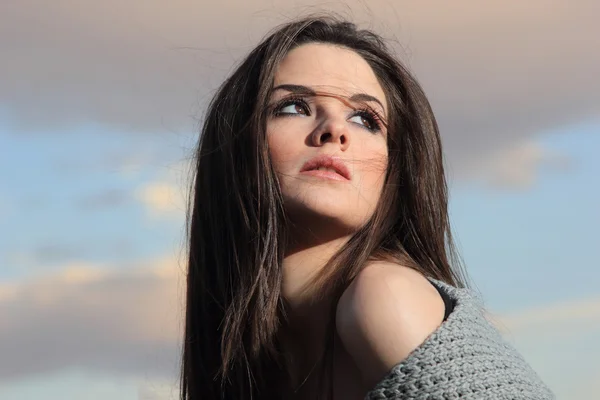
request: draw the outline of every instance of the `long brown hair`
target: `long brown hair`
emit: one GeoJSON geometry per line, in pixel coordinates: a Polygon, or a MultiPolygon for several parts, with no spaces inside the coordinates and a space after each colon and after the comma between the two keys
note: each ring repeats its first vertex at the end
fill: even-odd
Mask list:
{"type": "Polygon", "coordinates": [[[377,208],[372,217],[327,264],[314,284],[337,300],[358,271],[371,259],[390,259],[416,269],[425,275],[461,287],[466,285],[466,278],[453,244],[448,217],[448,200],[441,145],[437,124],[426,96],[414,77],[393,55],[379,36],[368,30],[360,30],[352,23],[329,16],[318,16],[301,19],[279,27],[254,49],[222,85],[209,105],[196,154],[195,178],[190,195],[188,221],[189,253],[186,312],[181,381],[181,400],[278,398],[278,382],[286,378],[276,340],[285,306],[281,296],[282,264],[285,249],[287,220],[276,174],[270,161],[266,135],[266,111],[275,72],[279,64],[290,50],[305,43],[329,43],[353,50],[365,59],[373,70],[386,94],[389,109],[388,130],[389,158],[385,185],[377,208]]]}

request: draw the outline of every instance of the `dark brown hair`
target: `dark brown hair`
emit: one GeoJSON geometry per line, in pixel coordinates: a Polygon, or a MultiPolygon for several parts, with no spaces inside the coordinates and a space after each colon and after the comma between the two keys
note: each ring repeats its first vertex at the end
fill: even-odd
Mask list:
{"type": "Polygon", "coordinates": [[[188,219],[189,253],[185,328],[181,381],[181,400],[218,399],[257,399],[278,398],[278,384],[286,377],[276,339],[285,307],[281,296],[282,262],[285,250],[287,221],[277,176],[270,161],[266,135],[266,111],[276,69],[289,50],[306,43],[328,43],[353,50],[367,61],[378,78],[388,101],[388,164],[385,185],[377,208],[372,217],[328,263],[315,283],[321,291],[337,300],[357,272],[371,259],[387,259],[412,267],[427,276],[458,286],[466,286],[465,276],[454,248],[448,218],[448,200],[441,145],[437,124],[426,96],[413,76],[393,55],[379,36],[368,30],[360,30],[352,23],[329,16],[303,18],[278,28],[255,48],[219,89],[208,108],[196,154],[195,179],[191,193],[188,219]]]}

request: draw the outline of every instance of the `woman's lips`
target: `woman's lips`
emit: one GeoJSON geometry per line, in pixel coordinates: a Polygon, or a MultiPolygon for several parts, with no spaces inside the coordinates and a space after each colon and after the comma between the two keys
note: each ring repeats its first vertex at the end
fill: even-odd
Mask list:
{"type": "Polygon", "coordinates": [[[304,164],[300,171],[301,174],[309,175],[326,179],[341,181],[346,181],[351,180],[350,172],[344,163],[340,158],[327,155],[320,155],[311,159],[304,164]]]}
{"type": "Polygon", "coordinates": [[[348,179],[336,172],[331,170],[309,170],[307,171],[302,171],[300,174],[313,176],[325,179],[327,179],[339,181],[348,181],[348,179]]]}

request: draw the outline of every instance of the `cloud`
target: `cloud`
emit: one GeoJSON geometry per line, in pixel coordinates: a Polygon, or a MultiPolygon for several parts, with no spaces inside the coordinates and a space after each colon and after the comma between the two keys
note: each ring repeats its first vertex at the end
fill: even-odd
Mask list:
{"type": "Polygon", "coordinates": [[[16,283],[0,285],[0,354],[0,381],[72,367],[124,375],[151,377],[171,377],[177,369],[182,317],[182,273],[177,260],[171,258],[122,267],[118,269],[110,269],[105,266],[76,263],[64,266],[61,272],[16,283]]]}
{"type": "Polygon", "coordinates": [[[572,386],[570,392],[565,392],[565,396],[561,398],[567,398],[568,395],[570,397],[568,398],[586,400],[592,398],[600,392],[600,374],[596,368],[593,368],[592,371],[595,369],[595,373],[593,372],[590,373],[591,377],[585,380],[581,384],[572,386]]]}
{"type": "Polygon", "coordinates": [[[124,205],[128,202],[130,197],[126,190],[118,189],[108,189],[84,197],[77,202],[77,205],[84,210],[95,210],[116,207],[124,205]]]}
{"type": "Polygon", "coordinates": [[[533,332],[543,332],[548,330],[565,335],[580,334],[583,326],[600,328],[600,298],[592,298],[583,299],[576,299],[555,304],[551,304],[523,310],[506,315],[493,317],[492,318],[496,323],[499,328],[507,334],[516,335],[524,335],[533,332]]]}
{"type": "Polygon", "coordinates": [[[45,242],[45,243],[37,247],[33,251],[31,260],[35,260],[36,263],[44,262],[49,264],[58,263],[62,263],[68,260],[84,258],[85,250],[75,245],[70,245],[55,243],[51,243],[45,242]]]}
{"type": "MultiPolygon", "coordinates": [[[[152,397],[151,392],[162,392],[169,389],[177,372],[182,331],[183,303],[185,269],[182,262],[173,257],[167,257],[159,260],[115,267],[83,263],[67,264],[58,272],[13,283],[0,284],[0,352],[0,382],[39,373],[50,372],[73,366],[97,372],[147,378],[152,382],[166,381],[165,387],[159,386],[139,388],[144,397],[152,397]]],[[[525,349],[539,346],[533,357],[535,362],[548,359],[562,351],[561,343],[572,342],[600,329],[600,298],[580,299],[518,311],[505,315],[492,315],[492,319],[507,337],[516,338],[525,349]],[[540,337],[552,338],[547,344],[540,337]]]]}
{"type": "Polygon", "coordinates": [[[150,213],[155,216],[162,214],[169,214],[175,212],[178,214],[184,213],[184,207],[178,194],[180,188],[172,184],[164,182],[156,182],[144,186],[138,193],[138,198],[147,208],[150,213]]]}
{"type": "Polygon", "coordinates": [[[457,177],[467,174],[473,159],[482,154],[506,151],[543,130],[600,116],[600,81],[596,78],[600,65],[600,53],[589,50],[598,47],[600,3],[595,0],[581,0],[568,2],[534,0],[527,2],[512,0],[491,4],[470,0],[449,3],[442,0],[433,3],[373,1],[349,1],[316,6],[314,1],[290,2],[261,0],[250,2],[204,4],[185,0],[149,4],[143,0],[69,1],[20,0],[4,7],[0,17],[0,46],[3,50],[3,61],[0,65],[0,103],[14,119],[16,131],[29,129],[62,130],[91,122],[137,132],[194,132],[203,109],[215,89],[232,68],[270,28],[295,16],[324,9],[337,10],[388,37],[402,59],[413,69],[428,93],[439,120],[450,162],[457,177]]]}
{"type": "MultiPolygon", "coordinates": [[[[64,265],[60,272],[11,284],[0,284],[0,368],[0,386],[41,374],[49,374],[71,369],[106,377],[116,376],[138,382],[138,399],[176,399],[183,312],[184,270],[183,263],[171,256],[160,260],[112,267],[93,264],[77,263],[64,265]]],[[[600,327],[600,298],[588,298],[547,305],[490,317],[509,340],[514,344],[546,382],[559,394],[579,393],[575,398],[585,398],[594,383],[588,372],[600,353],[596,342],[600,327]],[[573,365],[567,373],[563,365],[573,365]]]]}
{"type": "Polygon", "coordinates": [[[183,218],[187,208],[187,198],[191,180],[191,165],[189,161],[182,161],[162,171],[162,172],[156,180],[145,184],[136,190],[136,197],[145,207],[150,216],[154,218],[165,217],[172,217],[183,218]]]}
{"type": "Polygon", "coordinates": [[[597,340],[600,335],[600,297],[592,297],[585,299],[577,299],[520,310],[504,315],[494,315],[490,317],[508,341],[512,343],[533,368],[555,393],[558,399],[586,399],[593,398],[597,392],[597,360],[600,356],[600,347],[597,340]]]}
{"type": "MultiPolygon", "coordinates": [[[[8,246],[7,250],[0,254],[0,270],[11,271],[16,274],[12,279],[16,276],[22,277],[35,275],[40,273],[40,266],[49,270],[61,269],[64,265],[70,265],[91,258],[96,258],[100,255],[110,254],[112,259],[121,258],[129,259],[135,250],[135,246],[130,237],[112,237],[108,240],[91,242],[83,240],[57,240],[45,239],[29,243],[28,250],[8,246]]],[[[10,272],[6,276],[12,276],[10,272]]]]}
{"type": "Polygon", "coordinates": [[[482,181],[496,188],[515,189],[528,189],[537,181],[537,177],[543,167],[549,167],[554,170],[566,170],[570,167],[572,162],[567,156],[547,149],[537,142],[529,139],[501,151],[492,152],[473,159],[469,168],[465,171],[463,179],[468,180],[482,181]]]}
{"type": "Polygon", "coordinates": [[[178,398],[178,394],[179,386],[176,382],[170,381],[160,382],[162,381],[157,381],[153,382],[146,382],[138,385],[138,400],[174,400],[178,398]]]}

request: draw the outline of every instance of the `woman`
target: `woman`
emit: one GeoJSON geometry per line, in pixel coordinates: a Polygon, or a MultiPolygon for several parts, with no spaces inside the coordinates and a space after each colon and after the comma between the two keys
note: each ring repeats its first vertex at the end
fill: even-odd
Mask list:
{"type": "Polygon", "coordinates": [[[377,35],[330,17],[306,18],[283,26],[258,45],[219,89],[208,109],[197,153],[196,176],[190,204],[186,323],[181,382],[181,399],[456,399],[552,399],[552,393],[484,317],[476,296],[468,290],[462,270],[456,265],[448,219],[447,194],[438,129],[428,101],[418,83],[390,53],[377,35]]]}

